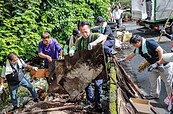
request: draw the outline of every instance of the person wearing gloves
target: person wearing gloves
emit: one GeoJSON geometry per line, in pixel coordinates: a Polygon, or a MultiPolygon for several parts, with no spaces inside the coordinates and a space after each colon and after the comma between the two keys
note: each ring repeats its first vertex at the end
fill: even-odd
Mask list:
{"type": "MultiPolygon", "coordinates": [[[[173,34],[169,34],[165,31],[167,30],[162,29],[160,32],[163,36],[164,35],[171,40],[173,40],[173,34]]],[[[173,44],[172,42],[171,51],[172,53],[173,51],[173,44]]]]}
{"type": "Polygon", "coordinates": [[[4,86],[3,85],[4,80],[7,80],[9,90],[12,102],[13,108],[12,110],[18,109],[18,104],[17,95],[18,87],[21,86],[22,86],[28,89],[30,92],[33,98],[34,103],[35,102],[39,102],[38,93],[37,95],[36,91],[30,82],[25,78],[23,68],[36,70],[38,69],[37,67],[33,67],[29,65],[26,64],[22,59],[18,58],[18,57],[14,52],[10,52],[7,56],[7,59],[5,67],[4,65],[2,70],[1,77],[3,78],[3,82],[2,80],[0,85],[1,90],[0,88],[1,92],[4,86]]]}
{"type": "MultiPolygon", "coordinates": [[[[84,21],[80,21],[78,28],[82,36],[77,42],[76,45],[76,49],[79,50],[92,50],[94,46],[95,46],[99,43],[100,43],[104,40],[106,40],[106,38],[103,34],[95,33],[91,33],[90,28],[90,24],[88,22],[84,21]]],[[[102,92],[102,88],[103,80],[101,79],[97,80],[94,80],[94,82],[95,90],[93,94],[93,89],[91,84],[88,85],[85,90],[86,92],[86,97],[89,104],[91,104],[95,103],[95,107],[94,107],[96,111],[102,111],[102,106],[100,100],[100,95],[102,92]]]]}
{"type": "Polygon", "coordinates": [[[136,55],[139,54],[144,58],[151,64],[148,69],[149,73],[150,71],[150,75],[149,79],[151,88],[150,95],[145,97],[148,99],[152,99],[159,98],[159,96],[161,89],[161,79],[162,79],[165,85],[167,94],[168,94],[171,92],[172,88],[173,75],[172,72],[172,67],[171,63],[167,62],[166,62],[163,64],[161,63],[163,55],[163,50],[155,40],[147,40],[142,37],[138,35],[133,35],[130,40],[130,42],[135,48],[135,49],[132,53],[128,54],[125,58],[120,59],[116,59],[120,62],[130,60],[136,55]]]}
{"type": "Polygon", "coordinates": [[[64,47],[64,55],[68,55],[69,53],[70,56],[73,55],[76,49],[75,45],[77,41],[78,40],[79,40],[81,36],[79,31],[76,27],[73,31],[72,35],[67,39],[66,44],[64,47]]]}
{"type": "Polygon", "coordinates": [[[116,52],[113,48],[113,47],[115,43],[115,38],[113,33],[109,25],[106,24],[108,23],[104,21],[103,17],[99,16],[98,16],[96,20],[96,21],[99,25],[100,31],[101,34],[105,35],[106,39],[102,41],[103,47],[104,45],[104,49],[106,56],[106,60],[107,58],[108,53],[110,55],[115,55],[116,53],[116,52]]]}

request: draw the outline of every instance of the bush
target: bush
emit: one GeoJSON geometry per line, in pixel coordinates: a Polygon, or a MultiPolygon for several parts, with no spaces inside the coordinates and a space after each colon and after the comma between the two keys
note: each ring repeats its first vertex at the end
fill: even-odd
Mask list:
{"type": "Polygon", "coordinates": [[[62,47],[65,43],[67,37],[71,34],[73,29],[77,27],[76,24],[77,20],[88,20],[93,26],[95,20],[97,16],[101,15],[107,19],[108,18],[107,13],[107,9],[109,5],[109,0],[69,0],[71,1],[63,0],[58,1],[54,0],[51,1],[47,0],[46,1],[40,0],[21,0],[23,1],[15,0],[6,0],[4,1],[0,1],[0,7],[1,5],[0,13],[1,17],[0,22],[0,38],[1,36],[0,43],[1,47],[0,48],[0,62],[1,68],[4,63],[6,59],[6,55],[11,51],[15,52],[19,55],[23,55],[28,59],[37,55],[37,46],[40,39],[40,36],[43,31],[48,31],[52,37],[58,40],[62,47]]]}

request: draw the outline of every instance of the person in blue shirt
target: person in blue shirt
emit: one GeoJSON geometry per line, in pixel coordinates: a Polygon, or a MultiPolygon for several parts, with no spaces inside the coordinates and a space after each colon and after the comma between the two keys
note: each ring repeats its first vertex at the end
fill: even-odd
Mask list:
{"type": "Polygon", "coordinates": [[[96,20],[99,25],[99,29],[101,34],[103,34],[106,38],[106,39],[102,41],[102,42],[106,56],[107,55],[109,54],[110,55],[115,55],[117,53],[114,49],[113,46],[114,48],[115,41],[115,37],[110,27],[107,23],[103,18],[104,17],[98,16],[96,20]]]}
{"type": "Polygon", "coordinates": [[[163,50],[155,40],[147,40],[144,38],[138,35],[133,35],[130,40],[130,43],[135,47],[134,51],[129,54],[124,58],[118,61],[120,62],[130,60],[138,54],[142,56],[144,58],[151,64],[148,69],[148,70],[150,73],[149,79],[151,88],[150,95],[145,97],[148,99],[158,99],[160,94],[161,88],[161,79],[162,79],[165,85],[167,94],[169,94],[172,90],[173,73],[172,68],[172,64],[169,62],[165,62],[167,63],[162,64],[162,61],[161,63],[163,56],[163,50]]]}
{"type": "Polygon", "coordinates": [[[41,36],[42,40],[39,42],[38,47],[38,53],[39,57],[44,58],[44,68],[48,68],[48,64],[50,61],[51,63],[53,59],[58,60],[58,59],[62,59],[63,51],[60,45],[56,39],[52,38],[51,37],[49,33],[47,32],[43,32],[41,36]]]}

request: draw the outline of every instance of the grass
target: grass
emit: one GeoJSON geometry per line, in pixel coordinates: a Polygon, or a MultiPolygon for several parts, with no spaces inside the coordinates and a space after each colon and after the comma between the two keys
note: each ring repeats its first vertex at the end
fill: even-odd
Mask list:
{"type": "MultiPolygon", "coordinates": [[[[117,92],[117,87],[115,83],[111,78],[110,81],[110,92],[109,96],[110,98],[110,102],[109,107],[111,114],[117,114],[117,101],[116,103],[117,99],[117,94],[116,90],[117,92]]],[[[116,80],[116,72],[114,68],[112,66],[110,70],[111,77],[115,80],[116,80]]]]}

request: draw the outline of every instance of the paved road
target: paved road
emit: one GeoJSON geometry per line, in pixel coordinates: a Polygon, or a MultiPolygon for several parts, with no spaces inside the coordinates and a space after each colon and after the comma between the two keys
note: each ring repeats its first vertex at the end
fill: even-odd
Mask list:
{"type": "MultiPolygon", "coordinates": [[[[141,61],[143,61],[143,58],[139,56],[136,57],[130,61],[130,62],[132,66],[132,71],[135,73],[135,77],[132,77],[136,79],[136,82],[139,87],[143,93],[145,95],[149,95],[150,89],[149,78],[149,74],[146,70],[140,73],[136,70],[138,67],[141,61]]],[[[147,39],[155,39],[157,42],[158,40],[160,36],[159,36],[160,34],[156,32],[148,32],[144,33],[137,30],[136,29],[141,27],[135,25],[135,22],[131,22],[127,23],[124,23],[124,25],[128,28],[126,29],[134,34],[138,34],[146,38],[147,39]]],[[[163,83],[162,82],[162,86],[160,98],[159,100],[152,100],[150,101],[151,103],[159,113],[160,114],[166,114],[164,113],[168,112],[166,107],[163,101],[166,96],[166,91],[163,83]]],[[[170,52],[171,46],[171,41],[167,38],[164,36],[162,36],[159,44],[160,44],[163,49],[168,52],[170,52]]]]}

